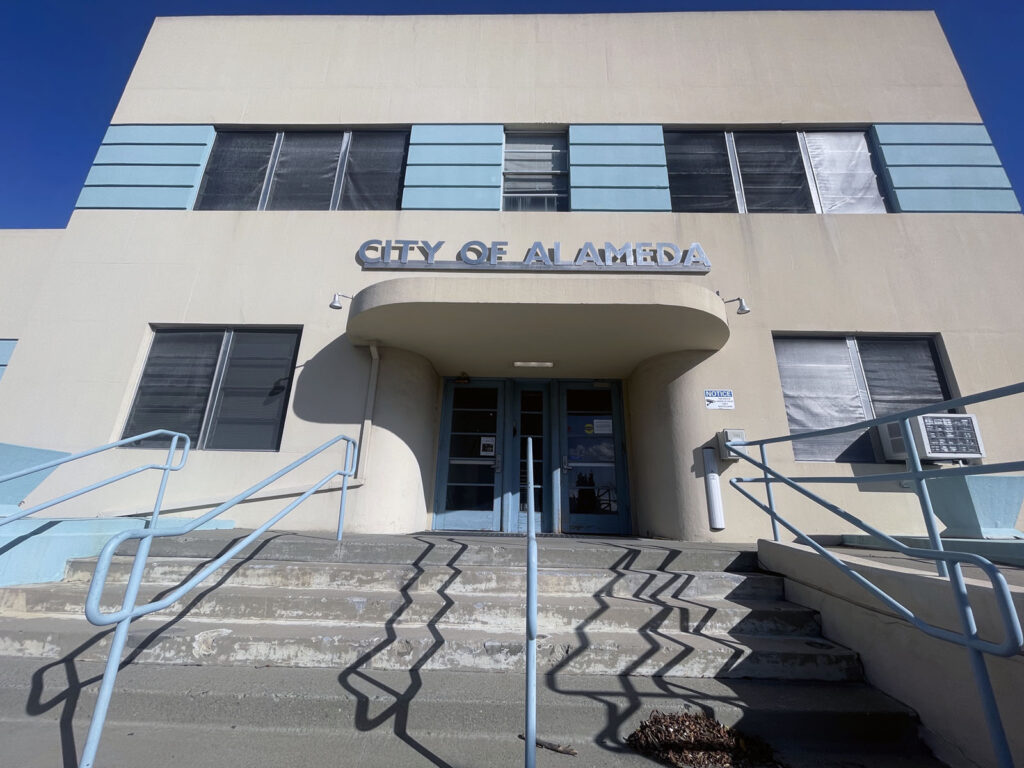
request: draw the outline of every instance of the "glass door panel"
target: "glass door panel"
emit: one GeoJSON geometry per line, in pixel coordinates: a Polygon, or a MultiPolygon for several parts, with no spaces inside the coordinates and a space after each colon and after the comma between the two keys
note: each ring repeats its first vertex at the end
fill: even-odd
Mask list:
{"type": "Polygon", "coordinates": [[[440,457],[443,462],[439,474],[439,497],[436,502],[434,528],[450,530],[499,530],[503,481],[502,469],[504,408],[504,384],[498,382],[482,384],[453,384],[446,394],[449,429],[442,443],[440,457]]]}
{"type": "Polygon", "coordinates": [[[628,494],[623,491],[626,481],[619,392],[610,385],[565,383],[561,385],[563,454],[561,470],[563,491],[562,528],[568,532],[620,534],[628,532],[628,494]]]}
{"type": "Polygon", "coordinates": [[[527,438],[533,438],[534,487],[534,509],[537,532],[551,530],[549,479],[550,468],[549,449],[546,438],[548,431],[548,382],[518,382],[514,392],[512,436],[518,471],[518,483],[510,503],[513,513],[506,525],[506,531],[525,533],[527,525],[527,438]]]}

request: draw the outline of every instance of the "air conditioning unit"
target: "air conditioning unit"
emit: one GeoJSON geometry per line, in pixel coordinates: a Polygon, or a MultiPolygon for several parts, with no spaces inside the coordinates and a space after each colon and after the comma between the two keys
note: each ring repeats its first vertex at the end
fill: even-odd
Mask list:
{"type": "MultiPolygon", "coordinates": [[[[972,414],[935,413],[917,416],[910,419],[910,425],[920,459],[924,461],[959,460],[983,458],[985,454],[976,416],[972,414]]],[[[886,460],[907,460],[907,452],[899,422],[892,422],[879,426],[878,434],[886,460]]]]}

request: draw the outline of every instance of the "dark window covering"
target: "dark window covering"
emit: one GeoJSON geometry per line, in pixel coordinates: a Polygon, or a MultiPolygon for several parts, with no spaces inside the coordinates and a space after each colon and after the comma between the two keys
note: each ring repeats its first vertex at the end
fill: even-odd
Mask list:
{"type": "Polygon", "coordinates": [[[409,135],[409,131],[357,131],[348,133],[336,131],[236,132],[218,132],[195,206],[196,210],[255,210],[261,207],[271,210],[327,210],[335,207],[345,210],[398,210],[409,135]],[[282,139],[275,158],[273,148],[278,135],[282,139]],[[339,173],[343,174],[340,196],[334,197],[339,184],[339,173]],[[260,204],[266,186],[266,201],[260,204]]]}
{"type": "Polygon", "coordinates": [[[765,132],[761,133],[736,133],[734,137],[743,190],[748,212],[814,213],[814,207],[797,136],[792,132],[765,132]]]}
{"type": "MultiPolygon", "coordinates": [[[[795,434],[838,426],[948,400],[949,394],[933,341],[927,338],[800,338],[778,337],[774,341],[790,432],[795,434]]],[[[868,430],[793,442],[794,456],[798,460],[873,462],[876,456],[868,430]]]]}
{"type": "Polygon", "coordinates": [[[298,344],[298,333],[293,331],[247,331],[237,330],[233,332],[218,395],[212,413],[204,447],[214,449],[261,450],[275,450],[279,447],[298,344]]]}
{"type": "Polygon", "coordinates": [[[276,135],[272,132],[218,132],[214,143],[200,190],[194,207],[198,210],[257,210],[263,188],[276,135]]]}
{"type": "Polygon", "coordinates": [[[943,401],[950,397],[944,381],[934,345],[930,339],[923,338],[915,339],[861,338],[858,342],[860,356],[875,416],[883,416],[943,401]]]}
{"type": "Polygon", "coordinates": [[[267,210],[326,210],[330,209],[344,134],[339,132],[285,132],[275,168],[266,206],[267,210]]]}
{"type": "MultiPolygon", "coordinates": [[[[278,450],[300,336],[299,330],[162,329],[156,331],[123,436],[128,437],[158,428],[188,433],[194,448],[250,450],[278,450]]],[[[138,442],[142,447],[166,447],[169,441],[162,437],[138,442]]]]}
{"type": "Polygon", "coordinates": [[[351,142],[345,167],[345,176],[339,208],[343,210],[398,210],[402,187],[402,180],[409,136],[408,132],[390,131],[358,131],[351,134],[351,142]]]}
{"type": "Polygon", "coordinates": [[[737,212],[738,208],[724,132],[680,132],[666,131],[664,135],[669,184],[673,212],[737,212]]]}
{"type": "MultiPolygon", "coordinates": [[[[185,433],[191,438],[193,447],[197,446],[224,337],[223,331],[163,330],[155,334],[141,378],[133,406],[122,437],[125,438],[158,429],[164,429],[185,433]]],[[[138,444],[147,447],[157,447],[169,445],[166,438],[150,438],[138,444]]]]}

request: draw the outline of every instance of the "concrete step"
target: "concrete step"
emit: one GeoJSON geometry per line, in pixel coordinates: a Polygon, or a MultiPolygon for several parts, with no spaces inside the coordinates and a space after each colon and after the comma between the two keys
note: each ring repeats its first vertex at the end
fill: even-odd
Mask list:
{"type": "MultiPolygon", "coordinates": [[[[418,566],[443,565],[454,567],[481,566],[526,566],[525,536],[478,535],[470,533],[428,533],[403,536],[364,534],[346,534],[341,545],[329,535],[270,531],[239,554],[257,560],[279,560],[297,562],[387,563],[418,566]]],[[[703,571],[752,571],[757,569],[756,547],[751,544],[684,543],[657,539],[544,536],[538,539],[539,562],[542,567],[647,570],[674,572],[703,571]]],[[[209,558],[217,556],[248,532],[240,530],[197,531],[174,539],[153,539],[151,553],[155,556],[209,558]]],[[[130,541],[121,546],[118,554],[132,554],[137,543],[130,541]]]]}
{"type": "MultiPolygon", "coordinates": [[[[163,620],[151,616],[136,621],[128,637],[129,657],[137,663],[317,667],[342,668],[352,666],[375,669],[523,670],[525,662],[523,632],[486,632],[475,628],[392,624],[384,626],[333,626],[316,623],[206,620],[191,617],[163,620]]],[[[622,674],[673,677],[707,677],[842,681],[860,679],[862,672],[856,654],[820,638],[746,635],[740,636],[677,633],[642,629],[629,631],[596,631],[552,632],[538,638],[538,669],[544,672],[616,675],[622,674]]],[[[104,659],[110,632],[99,632],[83,618],[4,618],[0,618],[0,656],[58,658],[71,654],[86,661],[104,659]]]]}
{"type": "MultiPolygon", "coordinates": [[[[210,582],[243,586],[294,587],[417,592],[442,590],[446,593],[524,595],[526,588],[526,567],[491,565],[468,566],[406,565],[383,563],[290,562],[252,559],[232,561],[210,578],[210,582]]],[[[555,568],[545,566],[538,569],[538,589],[540,595],[605,595],[646,599],[705,597],[770,600],[782,597],[782,578],[769,574],[713,571],[669,572],[637,569],[555,568]]],[[[154,556],[148,559],[143,581],[151,584],[176,585],[197,572],[208,561],[191,557],[154,556]]],[[[95,567],[95,559],[70,561],[65,581],[90,583],[95,567]]],[[[116,555],[108,572],[108,583],[125,583],[130,575],[133,558],[116,555]]]]}
{"type": "MultiPolygon", "coordinates": [[[[337,762],[373,767],[402,765],[507,766],[522,765],[523,681],[521,675],[420,670],[415,672],[227,667],[167,667],[140,665],[121,671],[99,754],[103,766],[217,765],[232,768],[337,762]]],[[[762,736],[792,752],[791,768],[840,765],[828,759],[826,752],[843,753],[845,766],[937,766],[916,743],[917,721],[912,711],[862,684],[781,683],[755,680],[653,679],[557,674],[538,678],[538,736],[575,747],[581,753],[573,763],[583,766],[651,765],[625,747],[625,738],[652,709],[704,711],[725,723],[762,736]]],[[[33,659],[12,659],[0,667],[0,711],[3,715],[5,761],[23,768],[73,764],[93,709],[101,665],[73,658],[43,664],[33,659]]],[[[539,750],[538,765],[563,765],[570,758],[539,750]]]]}
{"type": "MultiPolygon", "coordinates": [[[[525,623],[525,599],[523,595],[448,593],[428,591],[362,591],[337,589],[218,585],[211,579],[210,589],[202,590],[154,615],[169,617],[186,612],[192,618],[235,620],[300,621],[336,625],[432,624],[440,628],[460,626],[476,627],[483,631],[520,631],[525,623]]],[[[540,631],[626,631],[639,628],[677,633],[815,635],[821,633],[815,612],[783,601],[748,600],[742,601],[707,598],[680,599],[671,597],[646,599],[586,594],[578,596],[544,595],[539,601],[538,616],[540,631]]],[[[74,583],[9,588],[0,593],[0,616],[81,615],[86,598],[86,584],[74,583]]],[[[122,605],[123,585],[110,585],[101,604],[105,612],[113,613],[122,605]]],[[[167,587],[144,585],[138,603],[160,598],[167,587]]]]}

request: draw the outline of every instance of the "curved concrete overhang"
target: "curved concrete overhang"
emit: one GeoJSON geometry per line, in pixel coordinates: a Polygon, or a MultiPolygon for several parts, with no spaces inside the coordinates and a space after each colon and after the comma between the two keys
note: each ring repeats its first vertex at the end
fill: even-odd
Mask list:
{"type": "Polygon", "coordinates": [[[691,283],[659,276],[564,276],[540,278],[511,276],[461,277],[448,275],[396,278],[371,285],[357,293],[352,302],[347,331],[352,344],[376,344],[413,351],[429,359],[441,375],[562,378],[625,378],[639,362],[656,355],[683,350],[720,350],[730,335],[724,303],[714,292],[691,283]],[[516,362],[553,362],[546,368],[515,367],[516,362]]]}

